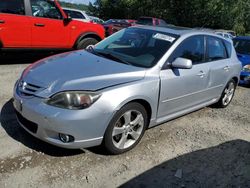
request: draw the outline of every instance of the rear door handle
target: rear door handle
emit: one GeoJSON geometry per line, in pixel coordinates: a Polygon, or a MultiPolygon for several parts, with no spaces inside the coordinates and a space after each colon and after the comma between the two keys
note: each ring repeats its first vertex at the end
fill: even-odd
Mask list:
{"type": "Polygon", "coordinates": [[[202,71],[201,71],[196,75],[202,78],[207,74],[202,71]]]}
{"type": "Polygon", "coordinates": [[[6,22],[4,20],[0,20],[0,24],[2,24],[6,22]]]}
{"type": "Polygon", "coordinates": [[[44,27],[45,25],[46,24],[38,23],[33,24],[38,27],[44,27]]]}

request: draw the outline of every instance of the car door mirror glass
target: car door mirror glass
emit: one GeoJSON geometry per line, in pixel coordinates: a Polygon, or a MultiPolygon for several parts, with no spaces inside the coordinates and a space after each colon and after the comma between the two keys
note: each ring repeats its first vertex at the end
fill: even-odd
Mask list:
{"type": "Polygon", "coordinates": [[[192,67],[192,61],[188,59],[184,58],[180,58],[180,57],[176,59],[172,62],[172,66],[173,68],[186,69],[191,69],[192,67]]]}

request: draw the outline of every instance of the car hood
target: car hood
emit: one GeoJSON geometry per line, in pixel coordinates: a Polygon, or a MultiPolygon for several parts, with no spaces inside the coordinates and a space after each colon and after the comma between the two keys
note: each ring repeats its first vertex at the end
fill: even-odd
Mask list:
{"type": "Polygon", "coordinates": [[[244,66],[248,64],[250,64],[250,55],[246,55],[238,53],[237,54],[238,58],[241,62],[243,67],[244,66]]]}
{"type": "Polygon", "coordinates": [[[41,97],[48,97],[56,93],[61,91],[74,90],[95,91],[113,86],[127,83],[140,80],[144,78],[146,72],[144,68],[137,67],[120,63],[104,58],[95,55],[83,50],[77,51],[65,53],[47,58],[41,60],[33,64],[26,69],[23,74],[21,79],[25,82],[29,84],[43,88],[44,89],[35,94],[41,97]]]}

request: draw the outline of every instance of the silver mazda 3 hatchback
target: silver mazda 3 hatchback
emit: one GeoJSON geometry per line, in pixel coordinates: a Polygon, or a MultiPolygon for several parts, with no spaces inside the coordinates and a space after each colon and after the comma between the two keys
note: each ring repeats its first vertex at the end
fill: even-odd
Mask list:
{"type": "Polygon", "coordinates": [[[26,68],[16,83],[14,89],[14,105],[19,123],[27,132],[40,139],[57,146],[70,149],[91,147],[102,144],[111,154],[118,154],[128,151],[138,144],[146,129],[212,104],[222,107],[228,106],[232,99],[239,80],[241,66],[231,42],[217,35],[205,31],[183,29],[174,27],[170,28],[143,26],[138,26],[122,30],[113,35],[94,46],[90,46],[85,50],[69,52],[43,59],[26,68]]]}

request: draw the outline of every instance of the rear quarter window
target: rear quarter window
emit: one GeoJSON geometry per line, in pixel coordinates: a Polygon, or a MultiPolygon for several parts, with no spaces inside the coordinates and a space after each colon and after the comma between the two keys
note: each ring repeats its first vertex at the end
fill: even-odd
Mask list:
{"type": "Polygon", "coordinates": [[[232,53],[232,44],[230,42],[226,41],[224,41],[227,53],[228,58],[230,58],[232,53]]]}

